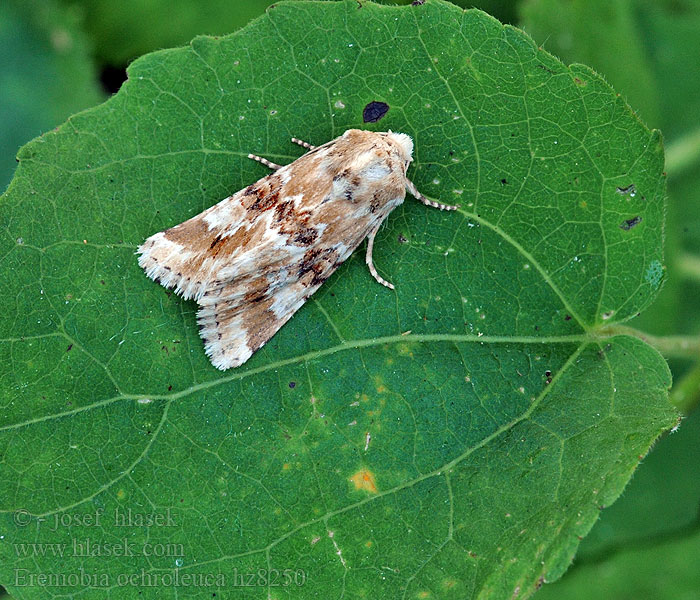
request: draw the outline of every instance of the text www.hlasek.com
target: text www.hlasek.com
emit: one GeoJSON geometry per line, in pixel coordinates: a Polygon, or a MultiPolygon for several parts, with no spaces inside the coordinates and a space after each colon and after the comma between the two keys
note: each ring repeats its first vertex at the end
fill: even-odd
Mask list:
{"type": "Polygon", "coordinates": [[[15,555],[22,558],[35,557],[49,557],[62,558],[66,556],[83,557],[121,557],[138,556],[165,557],[169,556],[180,557],[185,555],[184,545],[176,543],[152,543],[146,542],[139,545],[129,541],[125,537],[115,542],[95,542],[89,538],[79,539],[73,539],[70,544],[66,543],[14,543],[15,555]]]}
{"type": "Polygon", "coordinates": [[[259,569],[255,571],[244,571],[234,568],[228,572],[213,572],[203,573],[183,572],[179,569],[155,572],[144,569],[131,573],[107,573],[91,572],[79,566],[74,572],[55,573],[45,572],[38,573],[19,568],[14,570],[14,586],[20,587],[68,588],[77,587],[99,588],[120,587],[214,587],[218,588],[237,587],[280,587],[303,586],[307,581],[306,571],[299,569],[259,569]]]}

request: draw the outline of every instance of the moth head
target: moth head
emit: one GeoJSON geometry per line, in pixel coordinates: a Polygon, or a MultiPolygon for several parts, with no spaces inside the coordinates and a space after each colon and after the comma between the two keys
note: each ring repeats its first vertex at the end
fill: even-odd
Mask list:
{"type": "Polygon", "coordinates": [[[410,163],[413,159],[412,155],[413,149],[413,143],[412,139],[409,135],[402,133],[397,133],[389,131],[386,135],[389,140],[395,144],[404,163],[404,172],[406,171],[410,163]]]}

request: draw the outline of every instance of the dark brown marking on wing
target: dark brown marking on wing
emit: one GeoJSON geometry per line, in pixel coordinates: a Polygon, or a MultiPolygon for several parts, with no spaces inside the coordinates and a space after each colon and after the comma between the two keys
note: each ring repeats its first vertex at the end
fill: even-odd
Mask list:
{"type": "Polygon", "coordinates": [[[370,208],[369,206],[370,213],[375,213],[382,202],[380,196],[380,192],[376,190],[373,194],[372,200],[370,202],[370,208]]]}
{"type": "Polygon", "coordinates": [[[338,251],[332,248],[310,248],[305,254],[299,266],[297,275],[301,283],[306,287],[313,287],[322,284],[334,271],[337,267],[338,251]]]}
{"type": "Polygon", "coordinates": [[[285,200],[277,204],[275,208],[274,218],[274,222],[278,223],[282,223],[288,220],[294,216],[294,205],[293,201],[289,200],[285,200]]]}
{"type": "Polygon", "coordinates": [[[305,246],[310,246],[315,242],[319,235],[317,230],[313,228],[307,227],[299,230],[296,234],[293,239],[293,243],[296,245],[305,246]]]}

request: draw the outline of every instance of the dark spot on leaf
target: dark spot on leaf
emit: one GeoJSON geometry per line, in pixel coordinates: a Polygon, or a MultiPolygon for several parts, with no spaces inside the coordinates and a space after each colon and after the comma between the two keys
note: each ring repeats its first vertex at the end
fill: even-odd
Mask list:
{"type": "Polygon", "coordinates": [[[104,280],[100,280],[100,283],[103,285],[105,285],[105,281],[104,280]]]}
{"type": "Polygon", "coordinates": [[[585,86],[587,85],[586,82],[581,79],[575,76],[574,81],[578,86],[585,86]]]}
{"type": "Polygon", "coordinates": [[[172,385],[168,385],[168,391],[172,391],[172,385]]]}
{"type": "Polygon", "coordinates": [[[425,0],[412,0],[414,1],[410,4],[413,6],[419,6],[424,4],[425,2],[425,0]]]}
{"type": "Polygon", "coordinates": [[[642,220],[642,216],[636,216],[636,217],[624,221],[620,224],[620,228],[626,231],[628,231],[639,224],[642,220]]]}
{"type": "Polygon", "coordinates": [[[289,382],[289,387],[290,389],[294,389],[296,386],[296,382],[292,381],[289,382]]]}
{"type": "Polygon", "coordinates": [[[399,234],[398,238],[398,242],[400,243],[404,243],[408,242],[408,239],[406,238],[401,234],[399,234]]]}
{"type": "Polygon", "coordinates": [[[508,182],[506,178],[502,178],[500,181],[502,185],[507,185],[508,183],[508,182]]]}
{"type": "Polygon", "coordinates": [[[539,64],[535,66],[553,75],[555,72],[551,69],[541,64],[539,64]]]}
{"type": "Polygon", "coordinates": [[[623,195],[627,195],[634,196],[636,193],[636,188],[634,184],[631,184],[625,187],[617,187],[616,190],[619,194],[623,195]]]}
{"type": "Polygon", "coordinates": [[[568,321],[572,319],[571,315],[567,315],[569,314],[565,315],[565,321],[568,321]]]}
{"type": "Polygon", "coordinates": [[[72,351],[71,350],[73,346],[72,342],[71,344],[69,344],[66,350],[66,352],[72,351]]]}
{"type": "Polygon", "coordinates": [[[599,358],[604,358],[605,354],[606,353],[612,348],[612,344],[608,343],[607,345],[598,352],[599,358]]]}
{"type": "Polygon", "coordinates": [[[363,111],[363,120],[365,123],[376,122],[383,118],[389,110],[389,105],[383,102],[377,101],[372,101],[366,105],[363,111]]]}

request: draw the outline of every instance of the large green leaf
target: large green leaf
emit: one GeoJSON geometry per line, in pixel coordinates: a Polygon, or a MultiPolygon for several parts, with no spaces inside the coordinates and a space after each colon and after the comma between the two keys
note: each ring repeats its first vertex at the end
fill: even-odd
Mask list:
{"type": "Polygon", "coordinates": [[[3,198],[0,254],[6,283],[1,321],[0,524],[0,581],[17,597],[44,597],[96,587],[91,596],[190,597],[246,593],[248,597],[493,598],[529,596],[543,580],[559,577],[603,506],[614,502],[651,442],[677,419],[667,399],[670,374],[657,352],[636,338],[612,334],[611,325],[633,316],[651,302],[662,280],[663,154],[658,133],[648,131],[600,77],[583,66],[566,67],[519,32],[480,13],[429,0],[426,4],[399,8],[355,3],[283,2],[245,29],[224,39],[196,38],[190,48],[159,52],[131,64],[128,81],[113,99],[23,148],[16,178],[3,198]],[[289,136],[319,143],[357,126],[404,131],[415,137],[416,161],[409,174],[427,195],[463,206],[457,214],[441,213],[409,201],[392,214],[375,247],[375,263],[398,287],[392,293],[374,282],[359,256],[349,260],[269,344],[241,368],[221,374],[208,363],[197,334],[193,306],[148,280],[137,265],[133,250],[147,235],[185,219],[266,173],[245,156],[252,151],[284,163],[299,155],[289,136]],[[148,527],[113,519],[128,512],[170,514],[172,522],[148,527]],[[270,569],[304,571],[304,585],[272,587],[270,569]],[[127,556],[85,556],[90,545],[129,544],[127,556]],[[363,124],[363,110],[370,101],[386,102],[390,111],[377,123],[363,124]],[[195,586],[190,578],[208,574],[223,587],[195,586]],[[264,571],[251,587],[237,587],[246,573],[264,571]],[[66,544],[60,561],[50,554],[63,546],[26,546],[30,543],[66,544]],[[65,579],[40,579],[56,572],[65,579]]]}

